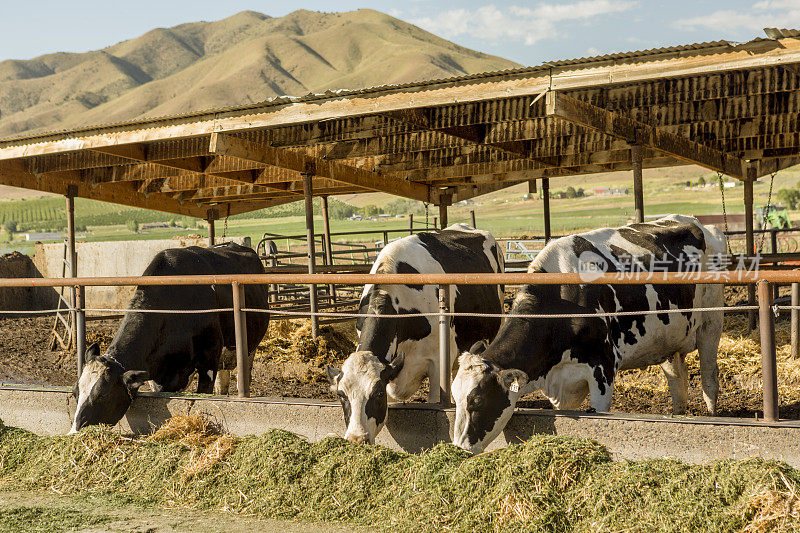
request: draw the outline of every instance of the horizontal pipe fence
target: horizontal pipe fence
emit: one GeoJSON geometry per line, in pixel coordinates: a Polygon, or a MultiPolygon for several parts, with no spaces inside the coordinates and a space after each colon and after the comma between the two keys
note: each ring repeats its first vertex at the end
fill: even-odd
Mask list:
{"type": "MultiPolygon", "coordinates": [[[[606,273],[591,274],[569,273],[394,274],[332,273],[320,274],[281,273],[222,275],[55,278],[0,278],[0,287],[71,287],[80,288],[100,286],[154,286],[231,285],[234,303],[231,308],[205,309],[98,309],[76,308],[82,314],[88,311],[102,312],[183,313],[199,314],[233,312],[234,317],[237,363],[237,385],[239,397],[248,397],[250,380],[246,332],[246,312],[266,312],[278,315],[290,313],[294,316],[317,316],[334,315],[341,317],[377,316],[373,314],[282,311],[278,309],[248,308],[244,296],[244,286],[250,284],[348,284],[352,285],[393,284],[438,285],[438,312],[409,314],[404,316],[438,316],[440,343],[438,362],[431,372],[431,389],[429,401],[450,406],[450,386],[449,371],[451,367],[449,321],[452,316],[473,316],[482,317],[511,316],[486,313],[456,313],[449,310],[449,296],[453,285],[574,285],[597,284],[626,285],[657,284],[714,284],[757,285],[758,305],[691,309],[670,309],[650,311],[593,313],[562,315],[549,314],[525,315],[515,314],[519,318],[570,318],[681,313],[687,311],[728,311],[746,309],[759,310],[762,360],[764,418],[769,421],[778,421],[777,379],[774,317],[781,310],[791,310],[793,317],[800,317],[800,271],[726,271],[606,273]],[[772,284],[793,284],[793,298],[790,306],[773,306],[772,284]]],[[[43,314],[54,310],[27,312],[31,314],[43,314]]],[[[5,311],[1,314],[13,313],[26,314],[25,311],[5,311]]],[[[797,343],[793,336],[793,354],[797,343]]]]}

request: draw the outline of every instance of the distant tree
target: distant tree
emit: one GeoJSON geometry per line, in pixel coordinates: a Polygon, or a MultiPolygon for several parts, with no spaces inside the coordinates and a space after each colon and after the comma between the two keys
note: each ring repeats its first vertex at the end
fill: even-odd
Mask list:
{"type": "Polygon", "coordinates": [[[129,219],[126,221],[126,225],[127,229],[133,233],[137,233],[139,229],[139,225],[137,221],[133,219],[129,219]]]}
{"type": "Polygon", "coordinates": [[[349,204],[332,199],[329,199],[329,211],[330,217],[336,220],[341,220],[349,218],[356,212],[356,208],[349,204]]]}
{"type": "Polygon", "coordinates": [[[169,226],[174,228],[175,226],[176,228],[176,220],[173,218],[172,217],[169,221],[169,226]]]}
{"type": "Polygon", "coordinates": [[[576,192],[576,196],[579,197],[583,197],[585,196],[585,192],[583,188],[578,188],[576,192]]]}
{"type": "Polygon", "coordinates": [[[383,213],[383,210],[373,204],[369,204],[364,207],[364,217],[371,217],[383,213]]]}
{"type": "Polygon", "coordinates": [[[10,237],[16,232],[18,228],[18,224],[16,220],[10,220],[5,223],[3,227],[10,237]]]}
{"type": "Polygon", "coordinates": [[[568,186],[565,191],[565,194],[566,198],[575,198],[578,196],[575,188],[571,186],[568,186]]]}
{"type": "Polygon", "coordinates": [[[704,177],[702,175],[697,182],[698,186],[704,187],[706,185],[706,181],[704,177]]]}
{"type": "Polygon", "coordinates": [[[424,204],[420,201],[402,198],[399,198],[386,204],[384,211],[387,213],[394,215],[421,214],[425,214],[425,209],[424,204]]]}
{"type": "Polygon", "coordinates": [[[783,204],[784,204],[791,209],[797,209],[800,204],[800,190],[796,189],[784,189],[786,188],[778,190],[776,197],[783,204]]]}
{"type": "Polygon", "coordinates": [[[685,186],[687,187],[691,187],[691,181],[686,180],[688,181],[685,182],[685,186]]]}

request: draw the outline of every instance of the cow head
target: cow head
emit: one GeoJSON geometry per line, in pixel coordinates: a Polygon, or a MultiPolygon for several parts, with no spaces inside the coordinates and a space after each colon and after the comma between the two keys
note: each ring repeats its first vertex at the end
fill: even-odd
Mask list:
{"type": "Polygon", "coordinates": [[[473,453],[480,453],[502,430],[510,418],[524,387],[528,381],[527,375],[522,371],[514,369],[502,370],[487,362],[478,354],[466,352],[459,357],[459,367],[452,385],[452,392],[456,407],[453,444],[473,453]]]}
{"type": "Polygon", "coordinates": [[[343,407],[345,423],[347,427],[345,438],[352,442],[373,444],[377,435],[384,426],[387,415],[387,384],[397,377],[403,366],[403,358],[398,356],[392,364],[385,364],[369,351],[359,351],[351,354],[345,361],[341,370],[328,366],[327,372],[331,385],[331,391],[337,395],[343,407]]]}
{"type": "Polygon", "coordinates": [[[114,425],[122,418],[129,407],[138,388],[149,378],[146,371],[127,371],[113,358],[100,354],[99,346],[95,342],[86,350],[83,370],[72,391],[77,403],[74,421],[70,433],[73,433],[88,425],[106,424],[114,425]]]}

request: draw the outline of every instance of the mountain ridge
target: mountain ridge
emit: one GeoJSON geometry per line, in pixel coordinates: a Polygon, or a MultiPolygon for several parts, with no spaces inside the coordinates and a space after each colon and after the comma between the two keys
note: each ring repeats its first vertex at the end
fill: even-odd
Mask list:
{"type": "Polygon", "coordinates": [[[327,13],[299,10],[280,18],[252,11],[244,11],[214,22],[190,22],[167,28],[155,28],[140,36],[98,50],[82,53],[58,52],[27,60],[0,61],[0,138],[183,113],[259,102],[278,95],[300,95],[334,89],[356,89],[379,85],[411,82],[519,67],[514,62],[462,47],[413,25],[374,10],[364,9],[341,13],[327,13]]]}

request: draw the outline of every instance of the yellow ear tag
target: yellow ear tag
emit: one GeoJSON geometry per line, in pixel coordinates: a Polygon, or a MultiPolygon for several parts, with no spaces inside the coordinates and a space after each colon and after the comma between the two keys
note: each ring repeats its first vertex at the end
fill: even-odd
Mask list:
{"type": "Polygon", "coordinates": [[[510,385],[509,389],[510,391],[515,393],[519,392],[519,384],[518,380],[516,380],[510,385]]]}

